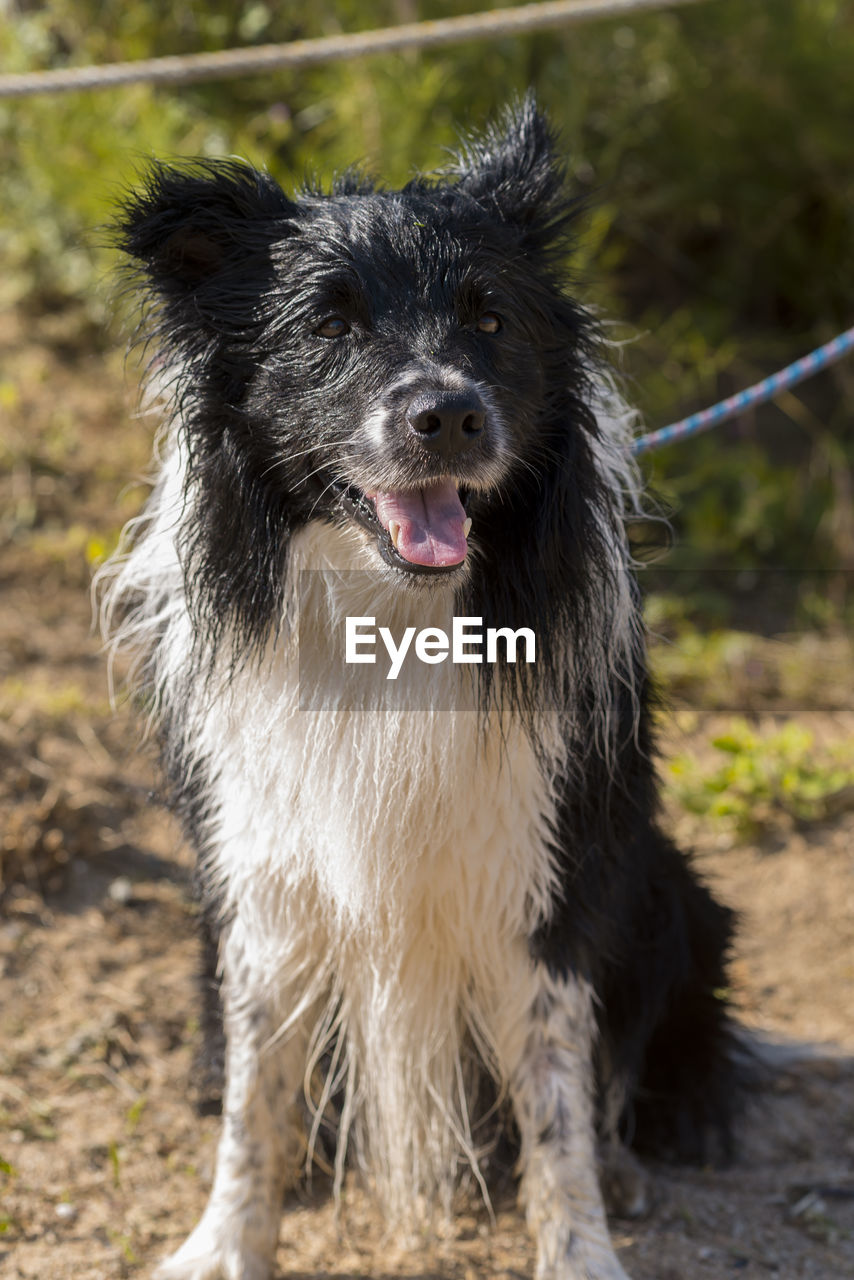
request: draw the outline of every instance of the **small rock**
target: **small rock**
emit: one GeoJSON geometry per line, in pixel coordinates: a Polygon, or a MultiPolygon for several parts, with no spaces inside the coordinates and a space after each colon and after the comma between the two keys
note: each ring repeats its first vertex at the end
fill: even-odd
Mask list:
{"type": "Polygon", "coordinates": [[[816,1190],[809,1190],[789,1208],[789,1216],[792,1220],[796,1220],[817,1215],[825,1215],[827,1211],[827,1205],[816,1190]]]}
{"type": "Polygon", "coordinates": [[[120,876],[111,882],[108,889],[108,896],[110,900],[118,905],[125,906],[129,904],[133,899],[134,889],[132,881],[128,877],[120,876]]]}
{"type": "Polygon", "coordinates": [[[56,1217],[65,1222],[73,1222],[78,1217],[78,1209],[73,1205],[63,1201],[55,1206],[55,1213],[56,1217]]]}

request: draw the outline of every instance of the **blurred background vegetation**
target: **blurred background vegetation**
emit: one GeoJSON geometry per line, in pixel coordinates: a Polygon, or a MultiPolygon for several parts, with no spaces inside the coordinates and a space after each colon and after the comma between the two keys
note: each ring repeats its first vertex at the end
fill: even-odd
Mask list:
{"type": "MultiPolygon", "coordinates": [[[[80,343],[116,343],[108,255],[97,238],[118,192],[151,156],[238,154],[266,166],[288,187],[361,161],[392,185],[439,163],[461,129],[476,127],[509,97],[532,86],[564,135],[573,182],[591,201],[575,262],[581,295],[619,321],[611,328],[623,373],[650,429],[710,403],[802,354],[854,322],[854,6],[844,0],[711,0],[701,5],[548,32],[171,89],[144,86],[0,102],[0,170],[4,177],[0,224],[0,304],[36,316],[67,311],[79,318],[80,343]]],[[[677,546],[649,578],[660,593],[658,624],[747,625],[765,632],[793,625],[838,626],[850,608],[847,573],[854,564],[854,502],[852,496],[854,361],[848,360],[765,408],[704,436],[658,451],[644,464],[674,523],[677,546]]],[[[215,6],[196,0],[7,0],[0,23],[0,66],[13,71],[122,60],[316,36],[496,7],[496,0],[288,0],[222,0],[215,6]]]]}

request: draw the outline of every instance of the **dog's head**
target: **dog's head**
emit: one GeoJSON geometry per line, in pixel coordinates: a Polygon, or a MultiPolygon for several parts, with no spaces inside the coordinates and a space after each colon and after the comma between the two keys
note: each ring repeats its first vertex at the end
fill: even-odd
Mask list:
{"type": "Polygon", "coordinates": [[[513,558],[589,557],[598,483],[594,460],[596,429],[587,382],[590,322],[565,291],[564,262],[575,203],[567,194],[548,125],[529,99],[465,146],[452,165],[433,178],[414,180],[400,191],[381,190],[356,174],[344,175],[327,194],[309,190],[290,200],[267,175],[233,161],[153,166],[142,190],[127,199],[117,239],[143,273],[153,305],[147,330],[175,377],[195,497],[189,543],[194,574],[215,597],[207,613],[235,610],[241,629],[257,634],[278,606],[289,534],[314,519],[344,525],[362,541],[365,565],[391,569],[411,586],[439,578],[464,586],[474,557],[483,572],[505,573],[513,558]]]}

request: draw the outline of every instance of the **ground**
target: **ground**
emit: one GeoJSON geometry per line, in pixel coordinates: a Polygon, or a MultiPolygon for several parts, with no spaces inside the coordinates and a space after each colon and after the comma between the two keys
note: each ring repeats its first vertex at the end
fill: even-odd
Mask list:
{"type": "MultiPolygon", "coordinates": [[[[90,622],[89,569],[138,505],[152,428],[133,418],[120,359],[101,352],[74,315],[10,316],[0,319],[0,486],[0,807],[0,975],[0,1278],[99,1280],[148,1274],[154,1262],[178,1244],[204,1205],[219,1120],[197,1114],[192,1061],[198,1044],[197,956],[187,850],[151,794],[157,775],[129,706],[108,704],[105,662],[90,622]]],[[[633,1280],[704,1280],[731,1275],[838,1280],[854,1274],[854,817],[847,794],[817,821],[766,823],[749,839],[671,803],[667,819],[680,839],[694,846],[703,875],[741,915],[731,988],[741,1021],[760,1046],[767,1074],[740,1127],[739,1156],[727,1170],[653,1167],[655,1201],[645,1221],[612,1223],[618,1253],[633,1280]]],[[[462,1210],[453,1233],[404,1248],[384,1237],[382,1224],[356,1182],[347,1184],[338,1222],[320,1176],[314,1191],[302,1190],[285,1208],[278,1262],[281,1275],[304,1279],[407,1276],[427,1280],[496,1280],[532,1276],[532,1250],[513,1198],[462,1210]]],[[[781,724],[794,711],[822,743],[854,739],[851,643],[833,634],[759,643],[717,671],[718,686],[692,698],[673,677],[674,713],[664,726],[664,752],[702,755],[733,701],[758,722],[781,724]],[[791,704],[792,666],[800,672],[801,705],[791,704]]]]}

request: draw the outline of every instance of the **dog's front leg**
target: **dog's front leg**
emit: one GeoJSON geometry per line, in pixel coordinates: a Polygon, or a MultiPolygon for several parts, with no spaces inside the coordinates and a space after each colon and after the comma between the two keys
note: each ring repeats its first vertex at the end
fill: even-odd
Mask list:
{"type": "Polygon", "coordinates": [[[562,979],[551,976],[545,967],[519,955],[519,981],[496,1022],[496,1045],[502,1071],[507,1080],[521,1137],[521,1192],[537,1250],[536,1280],[627,1280],[610,1241],[597,1174],[593,1100],[592,1055],[595,1030],[590,986],[573,976],[562,979]]]}
{"type": "Polygon", "coordinates": [[[285,1180],[295,1168],[300,1145],[298,1100],[303,1080],[306,1041],[302,1025],[292,1030],[282,1044],[270,1042],[282,1020],[281,1006],[270,991],[270,975],[252,963],[239,918],[233,923],[223,948],[223,994],[226,1040],[226,1084],[214,1182],[203,1217],[180,1249],[157,1269],[154,1280],[268,1280],[272,1276],[285,1180]]]}

